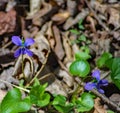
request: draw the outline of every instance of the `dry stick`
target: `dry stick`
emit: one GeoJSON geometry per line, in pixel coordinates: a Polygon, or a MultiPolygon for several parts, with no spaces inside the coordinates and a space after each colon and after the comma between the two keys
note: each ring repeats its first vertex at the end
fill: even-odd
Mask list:
{"type": "MultiPolygon", "coordinates": [[[[118,112],[120,112],[120,107],[118,106],[115,103],[109,100],[108,98],[103,95],[104,95],[98,92],[97,90],[94,89],[91,92],[93,92],[96,95],[101,98],[104,102],[107,103],[109,106],[113,107],[114,110],[118,112]]],[[[57,55],[55,54],[56,58],[58,59],[58,62],[62,69],[64,69],[71,76],[71,74],[69,73],[68,69],[64,66],[64,64],[61,62],[61,60],[57,57],[57,55]]],[[[73,78],[79,85],[82,85],[84,87],[84,85],[86,83],[82,82],[82,80],[80,78],[77,77],[76,78],[73,77],[73,78]],[[77,78],[77,79],[76,79],[77,78]]],[[[54,51],[53,49],[52,51],[54,51]]],[[[55,52],[54,53],[55,53],[55,52]]]]}
{"type": "Polygon", "coordinates": [[[9,42],[2,47],[2,49],[4,49],[11,45],[12,43],[12,41],[9,42]]]}
{"type": "Polygon", "coordinates": [[[50,51],[49,49],[48,52],[46,56],[45,60],[42,65],[40,69],[36,74],[32,80],[26,85],[26,87],[30,86],[38,76],[40,74],[44,67],[47,62],[50,51]]]}
{"type": "Polygon", "coordinates": [[[98,22],[105,30],[109,32],[109,28],[106,26],[105,25],[98,17],[96,13],[92,8],[87,0],[85,0],[86,3],[88,7],[94,15],[94,16],[98,22]]]}
{"type": "Polygon", "coordinates": [[[1,79],[0,80],[0,81],[6,84],[12,85],[12,86],[24,91],[28,93],[30,92],[30,91],[26,89],[13,84],[8,82],[1,79]]]}

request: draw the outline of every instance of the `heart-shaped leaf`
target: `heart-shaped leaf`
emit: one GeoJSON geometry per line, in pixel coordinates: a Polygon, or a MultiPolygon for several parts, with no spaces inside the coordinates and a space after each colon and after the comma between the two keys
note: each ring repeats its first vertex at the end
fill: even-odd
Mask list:
{"type": "Polygon", "coordinates": [[[79,112],[83,112],[88,111],[92,109],[94,105],[94,101],[92,97],[93,96],[88,93],[83,93],[80,98],[78,98],[77,102],[76,100],[77,110],[79,112]]]}
{"type": "Polygon", "coordinates": [[[0,113],[15,113],[26,112],[30,110],[31,106],[30,100],[31,99],[27,98],[22,99],[21,96],[22,96],[20,90],[16,88],[13,89],[7,93],[7,94],[4,98],[0,106],[0,113]]]}
{"type": "Polygon", "coordinates": [[[87,75],[90,71],[90,67],[89,63],[85,60],[77,60],[75,61],[71,64],[69,69],[71,74],[76,75],[74,76],[86,77],[87,75]]]}

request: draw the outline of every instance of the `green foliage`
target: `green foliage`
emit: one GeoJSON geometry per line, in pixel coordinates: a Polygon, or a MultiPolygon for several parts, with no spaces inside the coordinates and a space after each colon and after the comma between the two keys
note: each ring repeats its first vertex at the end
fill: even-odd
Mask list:
{"type": "Polygon", "coordinates": [[[65,97],[61,95],[57,95],[57,97],[56,95],[52,103],[52,104],[56,110],[57,110],[61,113],[70,113],[70,112],[73,108],[73,104],[72,103],[68,103],[66,102],[66,98],[65,97]]]}
{"type": "Polygon", "coordinates": [[[107,110],[107,113],[116,113],[110,110],[107,110]]]}
{"type": "Polygon", "coordinates": [[[110,53],[106,52],[104,52],[101,56],[101,57],[97,59],[96,63],[99,68],[101,68],[105,66],[107,60],[113,57],[112,56],[110,53]]]}
{"type": "Polygon", "coordinates": [[[75,55],[76,60],[81,60],[79,59],[88,60],[90,57],[91,59],[90,52],[90,51],[88,47],[86,46],[82,46],[81,49],[81,51],[77,52],[75,55]]]}
{"type": "Polygon", "coordinates": [[[111,71],[111,78],[112,80],[119,89],[120,89],[120,58],[113,58],[109,59],[106,63],[106,65],[111,71]]]}
{"type": "Polygon", "coordinates": [[[22,99],[21,96],[22,96],[21,93],[19,89],[13,88],[15,89],[13,89],[7,93],[7,94],[4,98],[0,106],[0,113],[15,113],[26,112],[30,110],[31,106],[30,100],[29,97],[22,99]]]}
{"type": "Polygon", "coordinates": [[[74,40],[70,43],[75,44],[75,43],[79,44],[83,42],[86,44],[89,44],[90,43],[90,39],[89,41],[83,33],[82,32],[84,31],[81,31],[85,29],[83,25],[83,19],[79,19],[81,20],[78,22],[78,29],[71,29],[70,32],[76,35],[77,35],[77,39],[74,40]]]}
{"type": "Polygon", "coordinates": [[[82,60],[77,60],[73,62],[70,66],[69,70],[71,74],[77,76],[82,77],[86,77],[90,71],[90,67],[89,63],[85,60],[84,60],[80,59],[82,60]]]}
{"type": "Polygon", "coordinates": [[[76,101],[76,108],[78,112],[82,112],[89,111],[93,108],[94,104],[94,101],[91,94],[87,93],[83,93],[81,96],[82,97],[79,97],[76,101]]]}
{"type": "Polygon", "coordinates": [[[30,93],[30,99],[32,104],[36,104],[38,106],[43,107],[49,104],[50,100],[50,95],[49,94],[45,92],[45,90],[47,86],[47,84],[41,85],[40,86],[39,82],[35,82],[34,86],[31,88],[30,93]]]}
{"type": "Polygon", "coordinates": [[[81,33],[79,31],[75,29],[71,29],[70,32],[74,34],[79,35],[81,33]]]}
{"type": "Polygon", "coordinates": [[[83,25],[83,19],[80,19],[78,23],[78,27],[80,30],[84,30],[85,29],[83,25]]]}

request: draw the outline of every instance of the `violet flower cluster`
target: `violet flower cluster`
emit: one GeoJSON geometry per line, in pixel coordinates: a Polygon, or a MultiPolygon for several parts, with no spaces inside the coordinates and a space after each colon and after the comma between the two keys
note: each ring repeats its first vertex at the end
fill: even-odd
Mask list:
{"type": "Polygon", "coordinates": [[[95,88],[96,89],[101,93],[103,94],[104,92],[104,90],[100,88],[103,86],[107,86],[108,85],[108,81],[104,79],[100,80],[100,71],[98,70],[94,70],[92,74],[92,77],[96,79],[95,80],[94,82],[90,82],[86,83],[85,88],[85,89],[89,91],[95,88]]]}
{"type": "Polygon", "coordinates": [[[33,52],[28,49],[29,46],[33,44],[35,43],[33,42],[35,42],[33,38],[27,38],[26,40],[22,39],[21,40],[19,36],[12,36],[12,42],[16,45],[20,47],[20,48],[17,49],[14,54],[14,57],[19,57],[21,55],[26,54],[30,56],[33,56],[33,52]]]}

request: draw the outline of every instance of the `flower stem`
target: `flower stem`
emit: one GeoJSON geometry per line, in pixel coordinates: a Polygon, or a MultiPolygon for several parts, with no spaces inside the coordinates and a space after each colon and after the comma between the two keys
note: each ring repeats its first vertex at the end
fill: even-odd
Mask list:
{"type": "Polygon", "coordinates": [[[24,79],[26,78],[25,74],[24,73],[24,63],[23,54],[22,56],[22,71],[24,79]]]}

